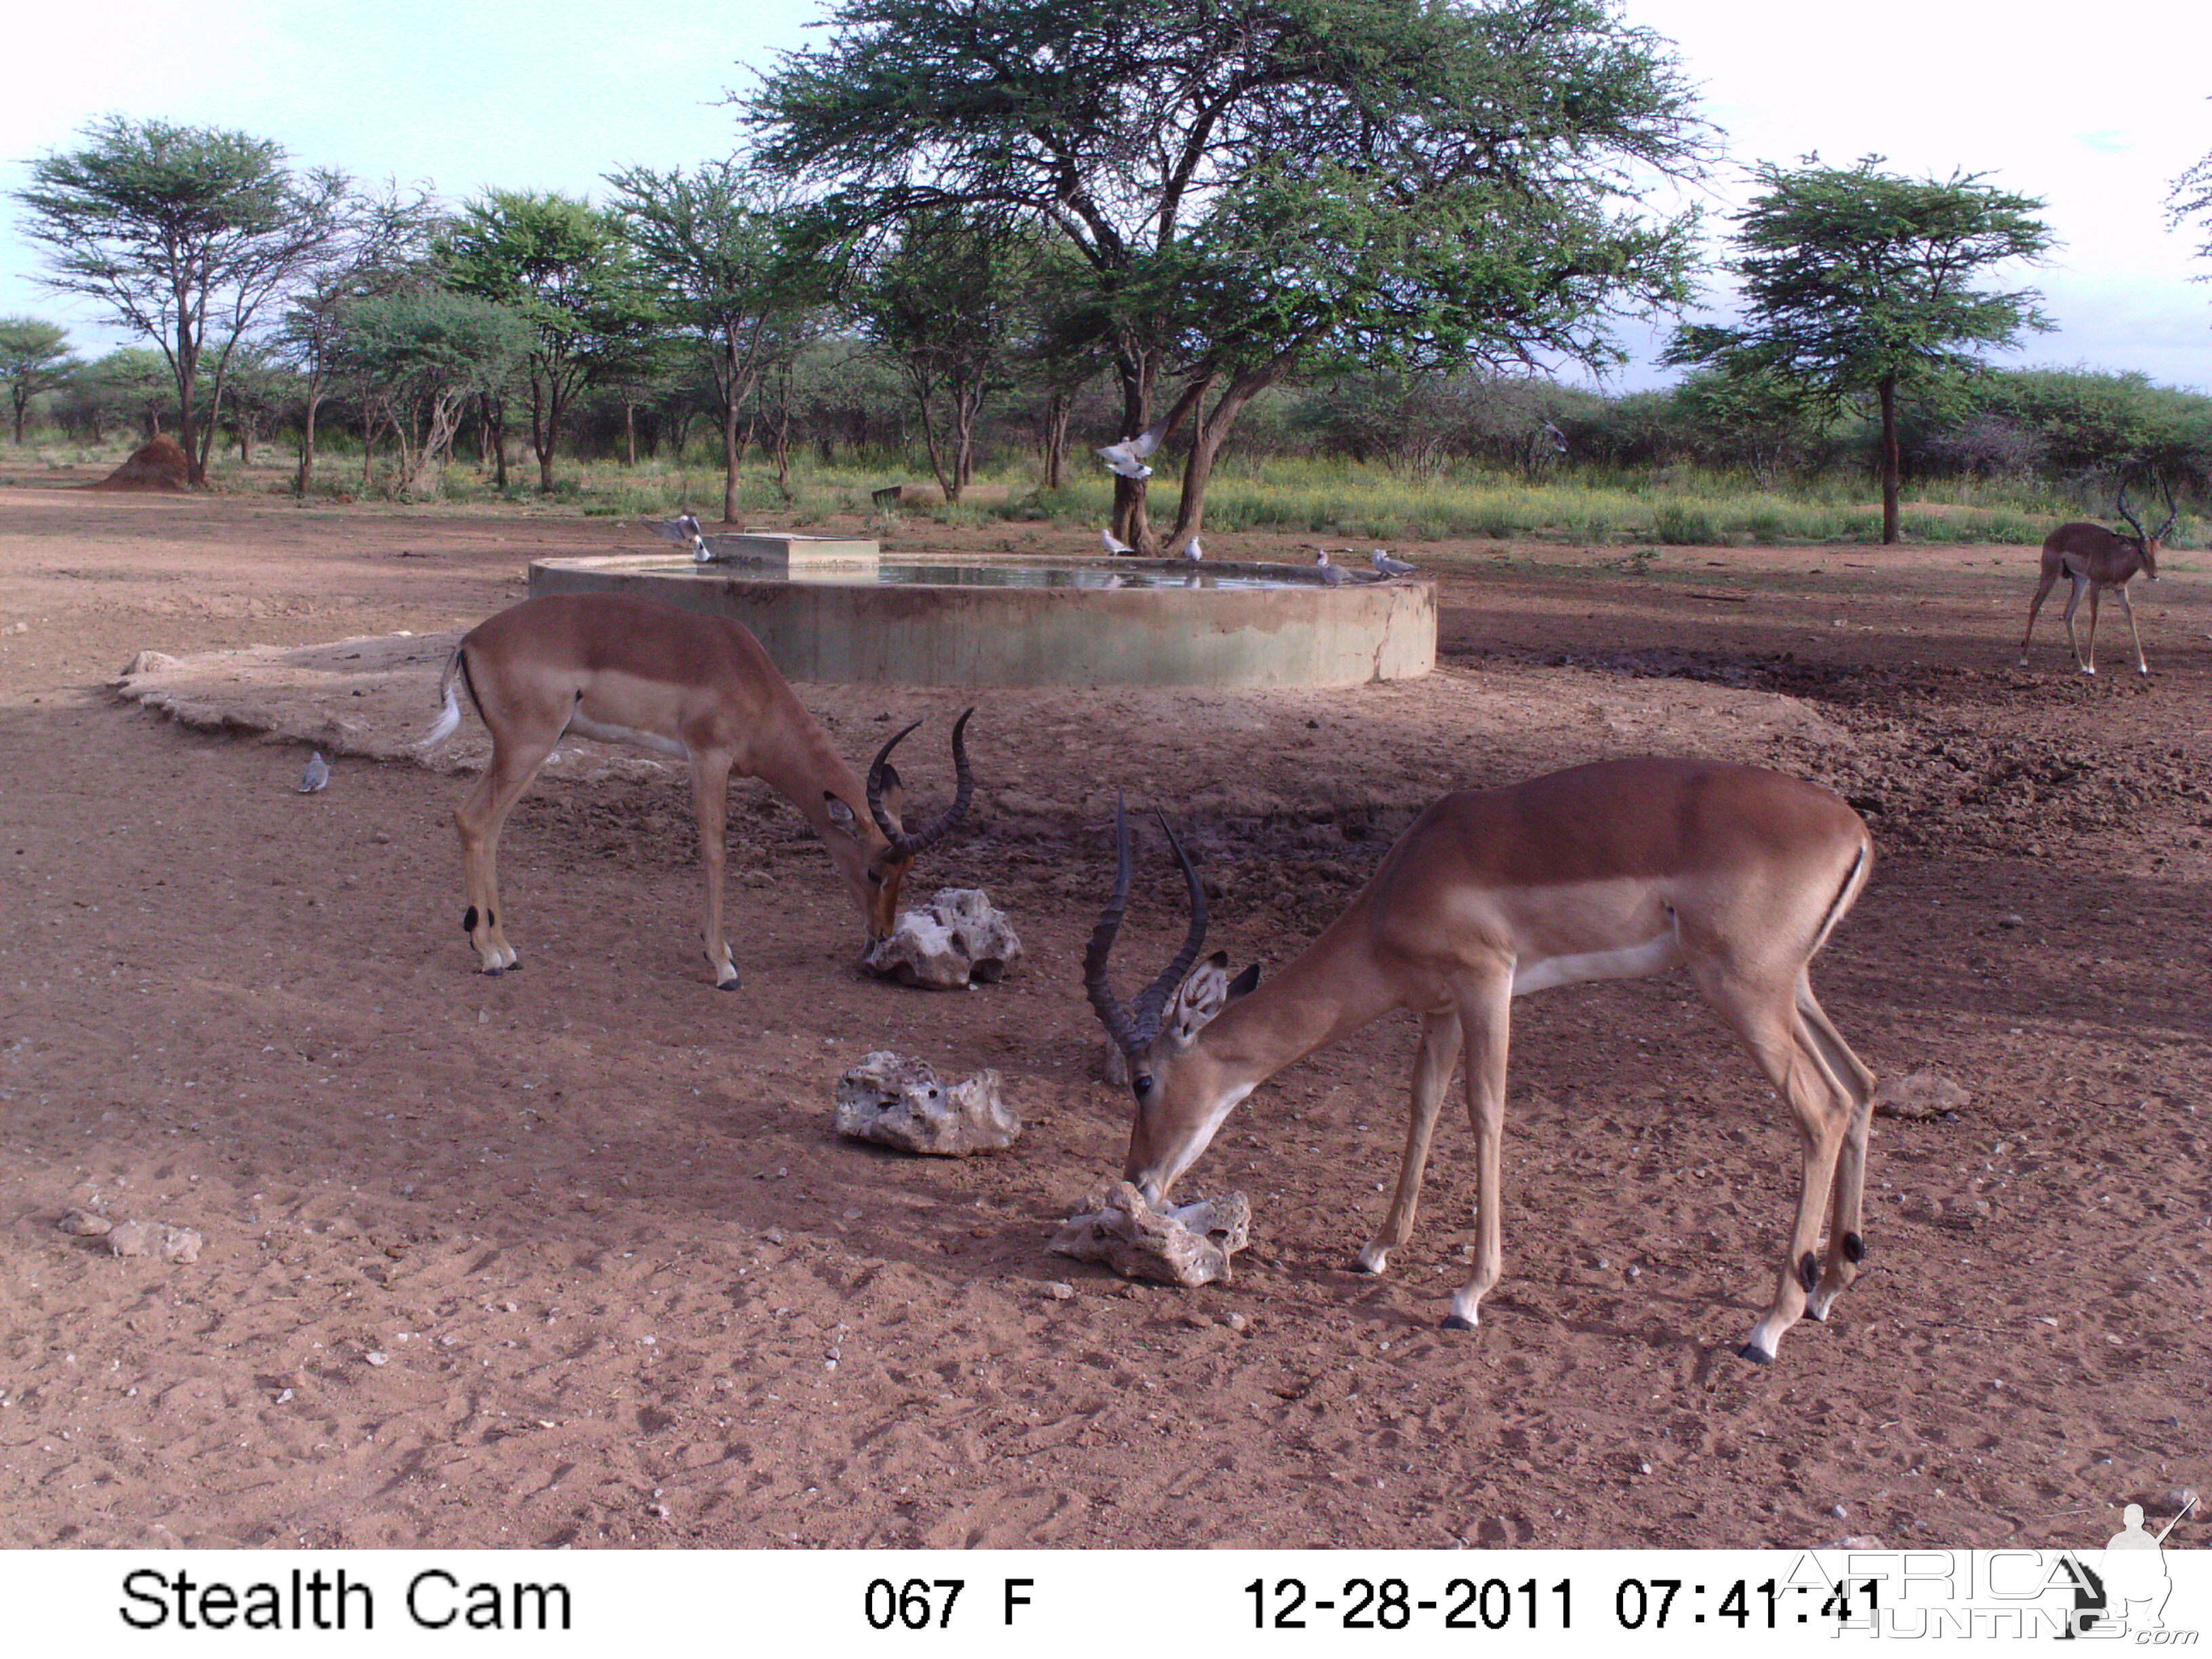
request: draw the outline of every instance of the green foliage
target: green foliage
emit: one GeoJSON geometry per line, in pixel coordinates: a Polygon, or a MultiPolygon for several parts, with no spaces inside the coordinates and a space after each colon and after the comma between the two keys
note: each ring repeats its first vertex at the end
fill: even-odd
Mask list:
{"type": "Polygon", "coordinates": [[[83,367],[66,346],[67,332],[62,327],[30,316],[0,317],[0,384],[6,387],[14,419],[14,441],[19,447],[23,443],[26,413],[32,398],[62,386],[83,367]]]}
{"type": "Polygon", "coordinates": [[[23,232],[46,250],[47,288],[94,299],[123,325],[153,339],[167,360],[177,386],[182,437],[196,483],[204,480],[210,429],[197,440],[198,376],[212,331],[216,394],[231,356],[263,307],[317,258],[336,234],[348,187],[343,174],[321,169],[295,178],[279,144],[233,131],[108,116],[86,127],[81,149],[43,156],[32,164],[33,185],[13,196],[24,210],[23,232]]]}
{"type": "MultiPolygon", "coordinates": [[[[1165,0],[1139,15],[1102,0],[1004,0],[952,11],[928,0],[843,0],[826,46],[788,55],[748,107],[767,164],[826,188],[848,228],[964,205],[1030,220],[1073,247],[1082,292],[1067,304],[1113,346],[1125,434],[1148,424],[1156,380],[1172,376],[1186,408],[1212,393],[1187,464],[1180,533],[1194,530],[1212,457],[1249,398],[1303,362],[1415,368],[1517,358],[1538,349],[1596,362],[1614,355],[1605,321],[1616,308],[1680,299],[1691,253],[1691,220],[1648,216],[1637,174],[1694,172],[1706,157],[1686,79],[1656,37],[1624,24],[1599,0],[1504,0],[1490,6],[1370,0],[1165,0]]],[[[1120,523],[1142,510],[1133,480],[1119,490],[1120,523]]]]}
{"type": "Polygon", "coordinates": [[[2039,257],[2051,244],[2051,233],[2033,216],[2043,202],[1986,187],[1976,174],[1917,181],[1877,172],[1881,156],[1864,157],[1852,168],[1758,167],[1762,191],[1736,219],[1738,257],[1730,268],[1743,288],[1747,322],[1740,328],[1698,324],[1677,331],[1665,361],[1713,366],[1735,384],[1770,394],[1782,386],[1832,404],[1850,393],[1877,394],[1882,415],[1885,540],[1896,540],[1899,478],[1895,399],[1899,386],[1928,387],[1979,366],[1977,348],[2011,345],[2022,329],[2050,326],[2034,308],[2034,291],[1992,292],[1975,286],[1989,266],[2039,257]]]}

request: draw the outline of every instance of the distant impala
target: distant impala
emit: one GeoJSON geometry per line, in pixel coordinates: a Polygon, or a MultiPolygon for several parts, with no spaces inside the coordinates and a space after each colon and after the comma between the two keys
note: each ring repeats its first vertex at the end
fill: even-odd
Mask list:
{"type": "Polygon", "coordinates": [[[2094,675],[2094,650],[2100,592],[2108,588],[2117,592],[2127,617],[2141,674],[2148,675],[2125,585],[2139,573],[2150,581],[2157,581],[2156,561],[2164,537],[2171,532],[2178,517],[2170,486],[2164,488],[2170,514],[2157,532],[2147,535],[2125,507],[2124,485],[2116,503],[2116,514],[2128,523],[2136,534],[2126,537],[2093,523],[2079,521],[2062,525],[2048,535],[2042,549],[2040,576],[2021,647],[2021,666],[2028,665],[2027,651],[2038,613],[2062,573],[2070,580],[2073,589],[2063,615],[2077,665],[2085,675],[2094,675]],[[2075,635],[2074,617],[2085,589],[2090,597],[2090,614],[2087,655],[2075,635]]]}

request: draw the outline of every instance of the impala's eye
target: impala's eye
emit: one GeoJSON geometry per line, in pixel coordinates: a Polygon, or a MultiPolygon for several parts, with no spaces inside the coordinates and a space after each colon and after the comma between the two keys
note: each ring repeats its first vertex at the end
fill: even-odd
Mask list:
{"type": "Polygon", "coordinates": [[[1154,1079],[1149,1074],[1135,1074],[1132,1079],[1133,1090],[1139,1098],[1152,1091],[1154,1085],[1154,1079]]]}
{"type": "Polygon", "coordinates": [[[866,871],[866,878],[871,884],[879,886],[883,884],[884,878],[882,872],[875,868],[871,868],[866,871]]]}

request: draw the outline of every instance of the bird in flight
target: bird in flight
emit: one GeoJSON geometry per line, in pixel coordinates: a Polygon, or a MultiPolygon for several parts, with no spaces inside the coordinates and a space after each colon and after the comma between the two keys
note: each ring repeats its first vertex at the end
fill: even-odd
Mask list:
{"type": "Polygon", "coordinates": [[[672,520],[647,520],[645,526],[663,539],[689,547],[696,562],[708,562],[713,556],[705,540],[700,524],[694,515],[685,513],[672,520]]]}
{"type": "Polygon", "coordinates": [[[1101,447],[1096,453],[1102,458],[1109,470],[1121,477],[1139,480],[1150,477],[1153,470],[1145,464],[1145,459],[1157,450],[1167,430],[1168,422],[1164,418],[1137,435],[1123,439],[1118,443],[1101,447]]]}

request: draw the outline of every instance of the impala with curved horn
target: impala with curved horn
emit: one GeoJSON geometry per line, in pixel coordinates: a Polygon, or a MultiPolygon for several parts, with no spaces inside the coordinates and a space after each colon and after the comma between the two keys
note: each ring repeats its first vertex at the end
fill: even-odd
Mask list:
{"type": "Polygon", "coordinates": [[[1262,987],[1255,967],[1232,981],[1225,951],[1201,962],[1206,918],[1203,884],[1171,830],[1167,834],[1189,893],[1190,929],[1170,965],[1129,1006],[1111,989],[1108,960],[1128,900],[1130,860],[1126,818],[1117,805],[1115,885],[1085,954],[1085,989],[1108,1033],[1128,1057],[1135,1111],[1124,1176],[1156,1206],[1203,1152],[1231,1110],[1261,1082],[1304,1055],[1401,1006],[1421,1018],[1409,1123],[1395,1195],[1358,1266],[1378,1273],[1410,1236],[1437,1114],[1463,1045],[1477,1153],[1477,1239],[1473,1274],[1453,1298],[1447,1328],[1470,1328],[1502,1269],[1501,1143],[1511,999],[1563,983],[1648,975],[1680,963],[1790,1107],[1803,1151],[1800,1195],[1776,1295],[1740,1352],[1763,1364],[1801,1316],[1819,1319],[1857,1273],[1865,1251],[1861,1221],[1873,1077],[1822,1012],[1809,984],[1808,964],[1861,892],[1872,866],[1872,840],[1856,812],[1826,789],[1771,771],[1705,761],[1644,758],[1593,763],[1504,788],[1450,793],[1430,807],[1389,851],[1369,884],[1306,951],[1262,987]],[[1825,1270],[1817,1254],[1825,1210],[1829,1223],[1825,1270]]]}
{"type": "Polygon", "coordinates": [[[896,733],[878,751],[862,786],[750,633],[736,623],[628,596],[580,593],[529,599],[489,618],[460,639],[443,672],[441,714],[422,747],[442,743],[460,725],[459,687],[465,687],[494,741],[490,763],[453,815],[464,855],[467,909],[462,921],[488,975],[520,966],[505,933],[496,879],[497,841],[507,817],[564,734],[635,744],[689,762],[706,890],[702,939],[719,988],[734,991],[741,982],[722,931],[727,782],[732,774],[759,777],[797,807],[826,845],[833,865],[860,908],[871,940],[888,937],[896,921],[900,888],[914,858],[963,819],[974,790],[963,734],[972,708],[957,719],[951,740],[957,785],[952,805],[916,832],[902,827],[901,781],[889,756],[919,721],[896,733]]]}
{"type": "Polygon", "coordinates": [[[2178,514],[2170,485],[2162,485],[2170,512],[2157,532],[2147,534],[2125,506],[2124,484],[2116,501],[2116,515],[2127,522],[2135,533],[2127,537],[2087,520],[2061,525],[2047,537],[2042,549],[2040,574],[2021,647],[2021,666],[2028,665],[2027,653],[2038,613],[2062,574],[2069,578],[2072,590],[2063,617],[2077,665],[2084,675],[2094,676],[2094,653],[2100,592],[2109,588],[2118,595],[2126,616],[2142,675],[2148,674],[2126,586],[2138,573],[2154,583],[2159,580],[2155,564],[2164,538],[2172,531],[2178,514]],[[2074,616],[2086,590],[2091,601],[2087,653],[2075,635],[2074,616]]]}

